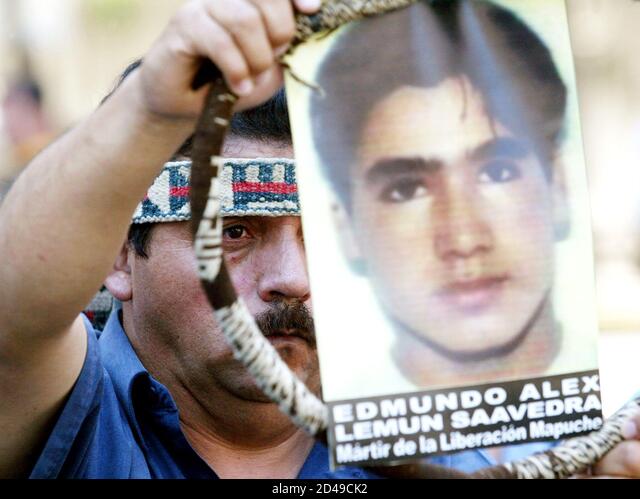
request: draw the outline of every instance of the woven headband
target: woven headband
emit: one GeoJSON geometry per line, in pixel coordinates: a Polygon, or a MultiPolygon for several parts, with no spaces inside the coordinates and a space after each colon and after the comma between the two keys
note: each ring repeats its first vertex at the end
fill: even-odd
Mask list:
{"type": "MultiPolygon", "coordinates": [[[[221,216],[300,216],[300,210],[295,171],[295,161],[285,158],[267,158],[245,159],[226,158],[219,176],[221,211],[221,216]]],[[[191,161],[167,162],[148,190],[144,199],[138,206],[132,218],[133,224],[183,221],[191,219],[189,198],[190,188],[191,161]]]]}

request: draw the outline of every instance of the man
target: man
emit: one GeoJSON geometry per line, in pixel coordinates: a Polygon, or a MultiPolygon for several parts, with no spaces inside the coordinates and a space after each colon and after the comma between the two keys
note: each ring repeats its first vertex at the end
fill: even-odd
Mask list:
{"type": "MultiPolygon", "coordinates": [[[[206,90],[194,92],[189,88],[200,58],[211,57],[241,98],[238,106],[250,107],[269,96],[281,83],[274,52],[289,41],[294,26],[290,2],[190,2],[179,13],[145,58],[144,62],[94,114],[39,156],[16,184],[2,206],[2,254],[13,262],[10,268],[3,266],[0,323],[3,443],[0,452],[1,476],[127,476],[213,476],[262,476],[279,477],[316,476],[314,441],[295,428],[256,388],[232,356],[211,321],[210,307],[201,293],[193,264],[186,224],[166,224],[151,231],[147,261],[121,247],[134,209],[161,166],[191,133],[206,90]],[[117,339],[111,359],[118,363],[112,376],[101,378],[99,348],[77,313],[108,273],[107,286],[123,304],[122,320],[129,336],[117,339]],[[160,430],[159,437],[149,439],[144,427],[129,419],[140,405],[122,405],[124,419],[109,418],[109,412],[117,414],[122,377],[139,368],[118,355],[127,338],[152,377],[136,370],[133,399],[142,389],[142,401],[156,393],[153,410],[176,416],[160,430]],[[63,434],[75,433],[67,459],[55,461],[64,445],[58,432],[48,439],[53,424],[66,421],[68,413],[77,420],[63,434]],[[167,464],[163,437],[182,459],[167,464]],[[77,380],[84,379],[87,394],[71,390],[77,380]],[[171,402],[166,391],[155,391],[158,382],[170,387],[171,402]],[[180,426],[172,402],[180,408],[180,426]],[[312,464],[311,476],[304,468],[305,461],[312,464]],[[82,431],[96,431],[89,440],[82,431]],[[182,429],[185,438],[171,434],[182,429]],[[84,455],[93,457],[88,462],[77,457],[84,455]]],[[[289,266],[280,265],[281,245],[301,238],[299,219],[269,219],[260,223],[269,229],[267,240],[248,223],[245,232],[230,227],[232,254],[228,261],[238,277],[236,284],[254,314],[267,311],[272,304],[307,305],[309,297],[294,255],[289,247],[289,266]],[[269,264],[254,253],[271,255],[269,264]]],[[[318,390],[313,347],[295,331],[278,331],[273,340],[297,374],[318,390]]],[[[246,157],[287,156],[280,147],[232,138],[225,146],[225,154],[246,157]]],[[[298,8],[315,10],[314,2],[299,2],[298,8]]],[[[136,412],[141,421],[153,416],[136,412]]]]}
{"type": "MultiPolygon", "coordinates": [[[[127,239],[105,283],[108,290],[119,301],[97,343],[90,329],[87,357],[70,395],[29,475],[33,477],[205,477],[358,478],[369,476],[359,469],[329,473],[326,449],[292,424],[256,387],[247,371],[234,358],[218,328],[198,282],[188,223],[190,216],[188,201],[190,162],[181,156],[166,164],[135,211],[127,239]],[[101,376],[102,366],[109,375],[101,376]]],[[[221,173],[224,248],[236,288],[256,316],[257,322],[292,370],[318,395],[320,390],[307,279],[295,181],[288,126],[270,117],[285,105],[281,95],[260,108],[235,115],[223,154],[262,159],[228,159],[221,173]],[[289,186],[282,194],[273,191],[289,186]]],[[[187,142],[179,153],[189,153],[187,142]]]]}
{"type": "Polygon", "coordinates": [[[339,195],[348,222],[340,228],[351,242],[350,257],[369,277],[379,302],[397,332],[393,360],[411,382],[420,387],[474,384],[516,377],[532,377],[545,373],[560,351],[561,332],[555,323],[551,291],[554,275],[554,243],[567,236],[568,224],[563,170],[555,161],[562,136],[567,92],[546,46],[535,33],[511,12],[490,3],[461,1],[421,2],[387,17],[357,24],[340,37],[319,69],[318,83],[329,97],[313,96],[311,112],[316,143],[326,173],[339,195]],[[384,40],[374,58],[365,57],[373,40],[384,40]],[[353,79],[356,74],[367,76],[353,93],[353,79]]]}
{"type": "MultiPolygon", "coordinates": [[[[4,428],[0,450],[0,475],[51,477],[366,477],[360,469],[328,474],[326,451],[298,429],[263,396],[224,343],[198,282],[185,213],[186,163],[167,164],[137,209],[160,164],[189,136],[203,96],[188,89],[200,57],[209,56],[219,65],[246,105],[256,103],[274,91],[278,82],[276,67],[254,59],[263,49],[271,53],[289,38],[272,34],[273,15],[282,27],[290,21],[290,6],[282,2],[193,2],[180,11],[138,68],[92,116],[41,154],[15,184],[0,211],[0,254],[13,265],[0,268],[0,427],[4,428]],[[120,303],[99,339],[78,312],[106,275],[107,287],[120,303]],[[233,7],[233,22],[224,15],[233,7]],[[270,73],[256,79],[260,68],[270,73]],[[126,237],[132,214],[135,222],[126,237]]],[[[225,255],[236,288],[270,335],[270,339],[287,363],[314,391],[319,391],[316,361],[306,308],[310,303],[299,219],[281,212],[279,217],[233,216],[244,201],[234,196],[224,223],[225,255]]],[[[287,160],[269,160],[291,156],[290,146],[260,130],[257,136],[238,125],[224,145],[224,156],[265,159],[227,162],[232,173],[227,187],[241,194],[248,179],[256,190],[288,176],[287,160]]]]}

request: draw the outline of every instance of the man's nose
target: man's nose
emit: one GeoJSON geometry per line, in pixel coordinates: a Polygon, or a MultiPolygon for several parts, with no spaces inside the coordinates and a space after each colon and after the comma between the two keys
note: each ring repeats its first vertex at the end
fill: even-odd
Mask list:
{"type": "Polygon", "coordinates": [[[491,250],[494,242],[492,230],[485,209],[478,193],[470,189],[465,189],[461,187],[451,186],[436,202],[434,213],[435,223],[434,245],[436,253],[441,259],[458,258],[465,258],[491,250]]]}
{"type": "Polygon", "coordinates": [[[310,291],[304,243],[298,233],[293,231],[284,231],[267,242],[262,252],[261,273],[258,284],[258,293],[260,298],[267,303],[276,300],[306,302],[310,297],[310,291]]]}

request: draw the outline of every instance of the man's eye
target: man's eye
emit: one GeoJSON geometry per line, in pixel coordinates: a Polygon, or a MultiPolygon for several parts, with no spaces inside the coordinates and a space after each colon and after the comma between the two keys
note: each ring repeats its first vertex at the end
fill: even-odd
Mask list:
{"type": "Polygon", "coordinates": [[[519,179],[521,176],[521,169],[515,164],[503,161],[494,161],[484,166],[480,172],[479,177],[480,183],[501,183],[510,182],[519,179]]]}
{"type": "Polygon", "coordinates": [[[405,179],[394,182],[385,188],[380,195],[380,199],[387,202],[400,203],[409,201],[426,196],[428,192],[427,188],[422,180],[412,179],[405,179]]]}
{"type": "Polygon", "coordinates": [[[241,225],[232,225],[234,226],[227,227],[223,229],[223,236],[230,239],[239,239],[248,234],[245,227],[241,225]]]}

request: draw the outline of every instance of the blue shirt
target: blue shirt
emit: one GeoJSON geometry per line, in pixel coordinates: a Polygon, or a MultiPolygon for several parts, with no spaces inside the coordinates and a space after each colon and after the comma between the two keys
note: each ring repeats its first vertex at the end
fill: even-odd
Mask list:
{"type": "MultiPolygon", "coordinates": [[[[103,332],[99,335],[85,317],[88,340],[86,359],[78,379],[31,473],[30,478],[217,478],[216,474],[193,450],[181,431],[177,407],[167,389],[150,375],[136,355],[120,323],[118,306],[111,314],[103,332]]],[[[316,442],[298,475],[302,479],[354,479],[377,478],[374,474],[358,468],[350,467],[330,471],[328,451],[324,445],[316,442]]],[[[470,472],[494,463],[484,451],[469,451],[462,453],[432,458],[432,462],[470,472]]],[[[531,452],[528,446],[516,446],[520,457],[531,452]]]]}

